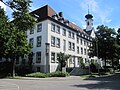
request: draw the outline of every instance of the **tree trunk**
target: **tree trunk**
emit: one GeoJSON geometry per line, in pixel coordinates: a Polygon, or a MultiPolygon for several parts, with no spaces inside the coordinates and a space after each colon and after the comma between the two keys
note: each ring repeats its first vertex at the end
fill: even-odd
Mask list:
{"type": "Polygon", "coordinates": [[[15,77],[15,71],[16,59],[13,59],[13,66],[12,77],[15,77]]]}
{"type": "Polygon", "coordinates": [[[63,67],[62,61],[60,67],[61,65],[60,70],[61,72],[62,70],[62,65],[63,67]]]}
{"type": "Polygon", "coordinates": [[[112,63],[113,73],[115,73],[114,67],[114,63],[112,58],[112,63]]]}

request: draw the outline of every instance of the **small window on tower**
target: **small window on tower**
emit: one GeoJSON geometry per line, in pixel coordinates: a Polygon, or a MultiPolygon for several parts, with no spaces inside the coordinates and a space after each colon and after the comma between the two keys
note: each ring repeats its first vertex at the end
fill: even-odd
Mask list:
{"type": "Polygon", "coordinates": [[[87,25],[89,25],[89,22],[87,22],[87,25]]]}

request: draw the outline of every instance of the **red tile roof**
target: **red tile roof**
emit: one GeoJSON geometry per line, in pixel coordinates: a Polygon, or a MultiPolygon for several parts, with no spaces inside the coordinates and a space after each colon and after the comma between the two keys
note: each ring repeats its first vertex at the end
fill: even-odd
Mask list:
{"type": "MultiPolygon", "coordinates": [[[[35,14],[39,16],[38,20],[41,19],[48,17],[53,17],[51,16],[57,14],[50,6],[46,5],[38,9],[33,11],[33,12],[30,13],[35,14]]],[[[71,22],[69,22],[69,27],[70,27],[81,32],[82,33],[83,33],[88,36],[88,34],[82,29],[78,26],[71,22]]]]}

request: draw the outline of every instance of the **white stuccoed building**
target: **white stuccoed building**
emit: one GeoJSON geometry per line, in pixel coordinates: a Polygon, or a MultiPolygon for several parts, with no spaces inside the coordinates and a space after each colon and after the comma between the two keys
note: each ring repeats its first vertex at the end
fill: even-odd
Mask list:
{"type": "Polygon", "coordinates": [[[64,18],[62,12],[56,13],[50,6],[46,5],[30,13],[34,16],[35,16],[38,22],[32,30],[28,30],[27,33],[28,38],[27,39],[33,46],[32,50],[33,52],[33,69],[34,71],[47,72],[53,72],[57,70],[58,68],[58,64],[59,64],[57,59],[58,55],[58,53],[63,52],[61,53],[69,54],[72,56],[67,62],[67,67],[79,67],[80,64],[79,57],[81,57],[84,59],[84,63],[87,64],[88,64],[89,60],[90,60],[88,54],[88,49],[89,45],[91,45],[92,38],[95,38],[95,34],[93,26],[93,16],[90,14],[88,14],[84,17],[86,17],[86,21],[87,27],[86,25],[86,30],[81,29],[80,27],[74,24],[68,20],[64,18]]]}

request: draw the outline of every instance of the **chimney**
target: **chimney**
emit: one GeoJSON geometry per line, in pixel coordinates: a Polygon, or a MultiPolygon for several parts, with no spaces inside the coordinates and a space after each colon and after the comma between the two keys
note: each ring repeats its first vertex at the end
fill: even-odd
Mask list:
{"type": "Polygon", "coordinates": [[[63,17],[63,13],[61,12],[59,12],[59,16],[62,17],[63,17]]]}

